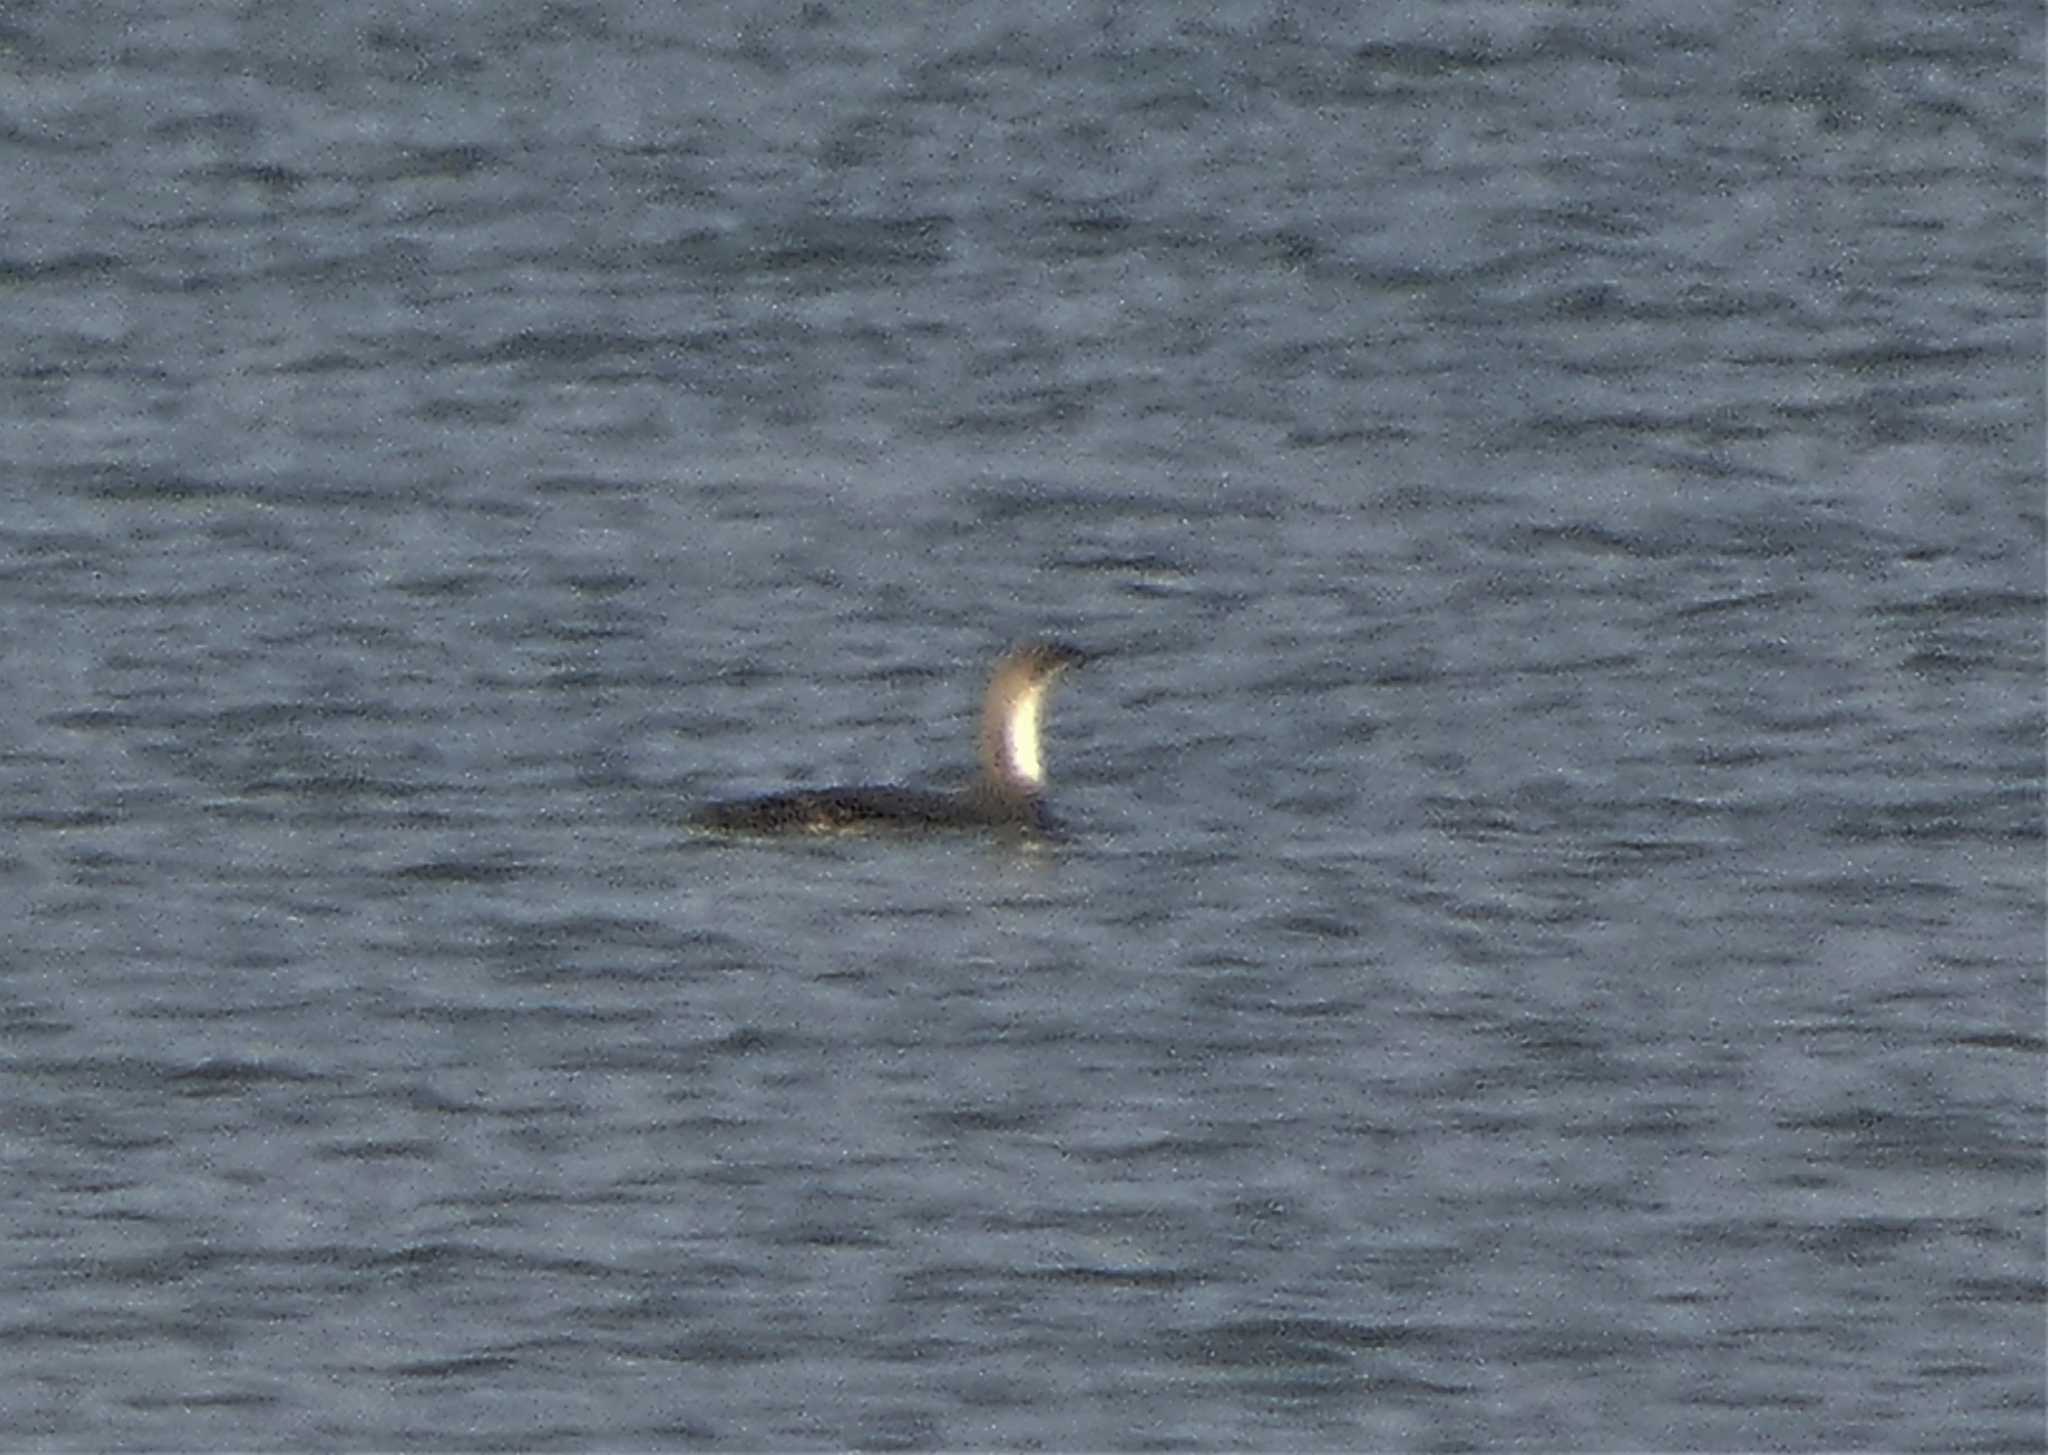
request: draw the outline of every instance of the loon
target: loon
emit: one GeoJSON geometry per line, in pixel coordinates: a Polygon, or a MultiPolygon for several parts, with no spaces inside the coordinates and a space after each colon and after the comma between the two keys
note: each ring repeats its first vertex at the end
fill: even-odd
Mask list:
{"type": "Polygon", "coordinates": [[[980,777],[970,788],[950,793],[896,786],[844,786],[792,791],[763,797],[710,803],[696,812],[693,822],[707,829],[754,834],[823,834],[893,830],[998,828],[1055,833],[1058,826],[1043,804],[1045,777],[1041,747],[1041,716],[1048,691],[1063,670],[1087,660],[1081,649],[1059,641],[1031,641],[1012,648],[998,660],[986,691],[979,732],[980,777]]]}

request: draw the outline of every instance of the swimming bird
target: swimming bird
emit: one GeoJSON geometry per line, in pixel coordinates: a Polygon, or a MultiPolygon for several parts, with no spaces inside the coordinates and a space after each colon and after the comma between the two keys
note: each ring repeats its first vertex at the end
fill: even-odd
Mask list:
{"type": "Polygon", "coordinates": [[[892,785],[831,787],[790,791],[762,797],[710,803],[693,815],[697,826],[723,831],[758,834],[808,834],[992,828],[1055,833],[1058,827],[1044,805],[1045,776],[1042,745],[1042,716],[1048,691],[1063,670],[1087,660],[1081,649],[1059,641],[1030,641],[1012,648],[997,661],[985,694],[979,729],[980,775],[971,786],[952,793],[892,785]]]}

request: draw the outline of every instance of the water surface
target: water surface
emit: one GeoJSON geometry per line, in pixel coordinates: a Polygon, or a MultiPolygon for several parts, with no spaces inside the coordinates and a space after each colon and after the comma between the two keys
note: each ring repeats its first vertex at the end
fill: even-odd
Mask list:
{"type": "Polygon", "coordinates": [[[0,833],[0,1427],[17,1447],[2029,1448],[2043,1429],[2043,24],[2032,7],[1886,4],[1491,8],[1377,15],[1318,5],[1084,10],[554,6],[540,18],[467,9],[29,11],[1,23],[0,833]],[[696,800],[836,780],[940,781],[970,760],[973,703],[992,655],[1024,635],[1070,636],[1100,655],[1054,702],[1049,762],[1075,842],[722,843],[683,827],[696,800]]]}

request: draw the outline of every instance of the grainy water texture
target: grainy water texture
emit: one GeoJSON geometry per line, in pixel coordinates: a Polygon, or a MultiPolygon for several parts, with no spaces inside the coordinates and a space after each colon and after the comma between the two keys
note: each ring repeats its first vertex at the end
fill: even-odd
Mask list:
{"type": "Polygon", "coordinates": [[[0,7],[0,1445],[9,1449],[838,1447],[2039,1449],[2044,1437],[2043,13],[2017,0],[1598,4],[170,4],[0,7]],[[969,762],[975,696],[1002,646],[1046,634],[1088,646],[1048,718],[1047,759],[1072,840],[726,841],[686,826],[703,799],[835,781],[941,783],[969,762]]]}

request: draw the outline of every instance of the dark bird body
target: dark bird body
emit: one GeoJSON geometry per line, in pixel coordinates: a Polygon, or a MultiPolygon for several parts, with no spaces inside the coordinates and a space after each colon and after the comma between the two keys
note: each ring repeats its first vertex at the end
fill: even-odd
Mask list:
{"type": "Polygon", "coordinates": [[[954,793],[891,785],[843,786],[788,791],[761,797],[712,803],[699,810],[693,821],[707,829],[754,834],[808,834],[996,828],[1053,833],[1057,827],[1045,806],[1040,727],[1045,696],[1060,671],[1085,659],[1077,648],[1058,642],[1031,642],[1012,649],[997,664],[986,693],[980,724],[980,777],[971,787],[954,793]]]}

